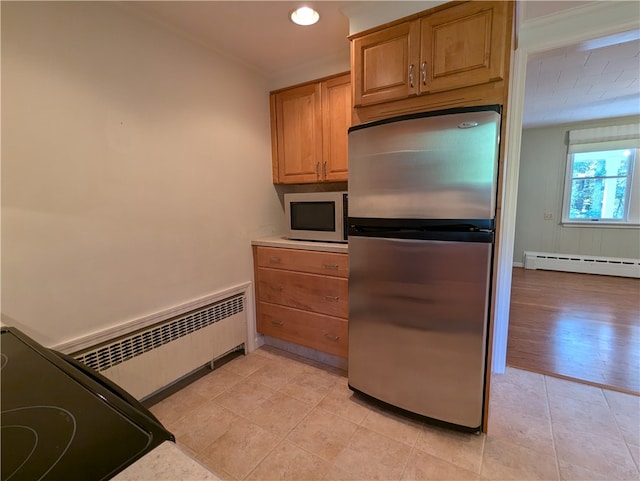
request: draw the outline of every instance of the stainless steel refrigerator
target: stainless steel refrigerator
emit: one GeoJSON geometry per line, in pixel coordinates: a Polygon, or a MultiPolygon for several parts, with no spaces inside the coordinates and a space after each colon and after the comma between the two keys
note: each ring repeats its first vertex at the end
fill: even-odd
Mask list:
{"type": "Polygon", "coordinates": [[[349,353],[348,376],[351,389],[411,412],[471,430],[481,429],[483,417],[484,390],[487,373],[486,355],[491,288],[501,107],[493,105],[409,115],[355,126],[349,129],[349,353]]]}

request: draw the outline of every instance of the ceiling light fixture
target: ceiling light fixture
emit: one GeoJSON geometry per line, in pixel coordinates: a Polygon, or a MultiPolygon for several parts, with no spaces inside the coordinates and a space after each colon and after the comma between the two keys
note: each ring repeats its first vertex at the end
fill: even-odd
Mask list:
{"type": "Polygon", "coordinates": [[[290,19],[295,23],[299,25],[306,26],[312,25],[319,21],[319,13],[315,10],[309,7],[301,7],[290,12],[290,19]]]}

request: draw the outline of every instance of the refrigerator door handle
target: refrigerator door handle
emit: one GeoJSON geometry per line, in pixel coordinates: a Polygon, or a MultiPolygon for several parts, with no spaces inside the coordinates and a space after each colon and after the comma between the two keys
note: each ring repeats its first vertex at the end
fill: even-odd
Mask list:
{"type": "Polygon", "coordinates": [[[485,243],[493,243],[494,239],[494,231],[487,229],[469,228],[465,230],[457,230],[422,228],[392,229],[388,228],[355,226],[351,226],[349,230],[349,236],[355,238],[359,237],[378,238],[387,238],[440,241],[476,242],[485,243]]]}

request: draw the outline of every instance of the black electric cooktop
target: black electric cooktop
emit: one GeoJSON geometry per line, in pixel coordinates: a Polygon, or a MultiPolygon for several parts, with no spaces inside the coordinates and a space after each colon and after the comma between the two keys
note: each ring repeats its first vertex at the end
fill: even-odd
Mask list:
{"type": "Polygon", "coordinates": [[[74,480],[90,481],[109,479],[166,440],[173,440],[173,436],[135,399],[102,376],[72,359],[45,348],[14,328],[2,328],[0,343],[0,436],[1,454],[0,475],[1,481],[74,480]]]}

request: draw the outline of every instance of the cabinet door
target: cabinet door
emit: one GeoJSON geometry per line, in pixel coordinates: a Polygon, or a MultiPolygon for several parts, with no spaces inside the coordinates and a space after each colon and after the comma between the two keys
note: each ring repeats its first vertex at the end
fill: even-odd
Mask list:
{"type": "Polygon", "coordinates": [[[491,2],[473,1],[434,13],[421,19],[421,37],[420,74],[420,93],[426,93],[454,89],[504,79],[504,62],[507,19],[508,2],[491,2]]]}
{"type": "Polygon", "coordinates": [[[348,154],[347,147],[348,129],[351,125],[351,91],[350,74],[328,80],[321,84],[323,120],[323,155],[322,176],[324,181],[348,181],[348,154]]]}
{"type": "Polygon", "coordinates": [[[358,107],[404,98],[417,93],[419,52],[417,47],[419,39],[419,24],[416,20],[398,25],[354,39],[352,43],[352,72],[354,99],[354,105],[358,107]]]}
{"type": "Polygon", "coordinates": [[[274,183],[297,183],[314,182],[319,180],[322,154],[322,113],[320,84],[310,84],[277,93],[273,96],[272,115],[276,115],[271,121],[275,128],[274,138],[275,142],[274,157],[274,183]]]}

